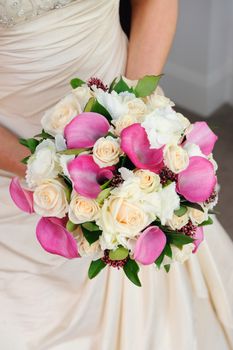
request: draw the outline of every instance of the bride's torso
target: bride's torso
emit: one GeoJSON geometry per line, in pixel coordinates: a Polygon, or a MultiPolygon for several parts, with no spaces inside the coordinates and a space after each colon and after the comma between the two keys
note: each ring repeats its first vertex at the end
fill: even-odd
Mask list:
{"type": "Polygon", "coordinates": [[[69,83],[71,78],[77,76],[84,79],[94,75],[109,81],[124,71],[126,58],[127,42],[126,38],[122,31],[119,20],[119,0],[6,0],[0,0],[0,51],[0,123],[19,135],[25,137],[31,136],[40,129],[40,120],[45,110],[52,106],[64,95],[70,90],[69,83]]]}

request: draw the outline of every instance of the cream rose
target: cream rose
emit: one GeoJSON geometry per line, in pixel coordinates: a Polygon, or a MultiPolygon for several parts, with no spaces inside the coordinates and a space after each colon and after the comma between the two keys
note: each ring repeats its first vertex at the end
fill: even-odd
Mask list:
{"type": "Polygon", "coordinates": [[[150,110],[155,110],[153,109],[164,107],[170,106],[172,107],[176,105],[168,98],[162,95],[156,94],[158,93],[153,93],[152,95],[146,98],[146,102],[150,110]]]}
{"type": "Polygon", "coordinates": [[[118,139],[116,139],[111,136],[107,136],[107,137],[98,139],[94,145],[93,150],[93,156],[95,163],[99,165],[101,167],[105,167],[113,165],[118,163],[121,152],[119,143],[118,139]]]}
{"type": "Polygon", "coordinates": [[[135,116],[129,114],[125,115],[116,120],[115,119],[114,126],[115,124],[115,129],[114,131],[117,136],[121,136],[120,135],[122,131],[122,130],[133,124],[138,122],[138,121],[135,116]]]}
{"type": "Polygon", "coordinates": [[[207,208],[203,208],[204,211],[199,210],[194,208],[190,208],[189,207],[188,212],[189,217],[194,225],[198,225],[207,220],[208,218],[208,212],[207,208]]]}
{"type": "Polygon", "coordinates": [[[76,87],[78,88],[72,90],[72,93],[76,96],[81,107],[81,110],[85,110],[84,109],[88,101],[92,96],[92,94],[90,89],[87,85],[83,85],[79,87],[76,87]]]}
{"type": "Polygon", "coordinates": [[[98,216],[100,208],[99,207],[98,203],[94,200],[84,197],[74,192],[72,195],[70,204],[69,209],[69,218],[72,222],[76,224],[80,224],[86,222],[96,220],[98,216]]]}
{"type": "Polygon", "coordinates": [[[72,233],[77,242],[78,247],[78,251],[81,257],[90,257],[94,260],[101,258],[104,255],[102,250],[101,249],[100,245],[99,240],[95,242],[90,245],[88,241],[85,238],[82,232],[82,230],[80,226],[78,226],[78,228],[72,233]]]}
{"type": "Polygon", "coordinates": [[[164,147],[164,161],[166,166],[176,174],[186,169],[189,163],[189,157],[187,152],[182,147],[172,144],[170,144],[164,147]]]}
{"type": "Polygon", "coordinates": [[[143,211],[141,207],[134,203],[132,203],[125,199],[120,197],[110,196],[105,202],[101,210],[100,218],[97,223],[103,231],[102,238],[102,246],[109,247],[110,250],[115,245],[116,247],[118,240],[118,236],[122,235],[129,238],[133,238],[140,233],[140,231],[146,227],[150,222],[147,214],[143,211]]]}
{"type": "Polygon", "coordinates": [[[33,194],[34,205],[34,209],[37,214],[41,216],[48,217],[52,216],[54,217],[63,218],[66,214],[68,210],[68,204],[66,194],[66,189],[64,185],[58,180],[51,179],[44,182],[36,188],[33,194]]]}
{"type": "Polygon", "coordinates": [[[144,103],[142,99],[136,98],[131,100],[130,99],[127,103],[128,113],[129,114],[135,117],[139,120],[145,115],[147,111],[147,107],[145,103],[144,103]]]}
{"type": "Polygon", "coordinates": [[[144,191],[148,193],[150,192],[157,191],[161,188],[160,179],[160,177],[156,174],[152,172],[147,170],[143,170],[139,169],[140,170],[136,170],[134,173],[140,180],[140,188],[144,191]]]}
{"type": "Polygon", "coordinates": [[[167,221],[167,225],[168,225],[174,230],[179,230],[188,223],[189,219],[189,217],[187,213],[186,213],[182,216],[180,216],[180,217],[174,214],[173,215],[172,219],[167,221]]]}
{"type": "Polygon", "coordinates": [[[76,116],[82,111],[81,107],[77,99],[74,94],[71,93],[65,97],[52,108],[47,111],[42,118],[41,121],[42,126],[45,131],[54,136],[58,134],[63,134],[65,126],[76,116]]]}
{"type": "Polygon", "coordinates": [[[58,159],[54,142],[48,139],[41,142],[37,147],[34,154],[30,158],[27,165],[26,176],[26,180],[29,187],[33,187],[40,184],[44,180],[51,179],[57,176],[60,170],[59,160],[58,159]]]}

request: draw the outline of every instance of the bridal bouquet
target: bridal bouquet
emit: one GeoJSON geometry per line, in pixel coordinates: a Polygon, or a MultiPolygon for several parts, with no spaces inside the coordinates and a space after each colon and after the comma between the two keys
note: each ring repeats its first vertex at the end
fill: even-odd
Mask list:
{"type": "Polygon", "coordinates": [[[24,183],[15,177],[10,183],[10,193],[13,200],[20,209],[30,214],[35,213],[41,216],[36,228],[36,235],[39,242],[46,251],[69,259],[83,257],[88,257],[92,260],[88,272],[89,278],[93,278],[108,265],[122,269],[129,279],[137,285],[141,285],[138,275],[140,265],[155,264],[158,269],[163,268],[168,272],[171,264],[176,261],[183,262],[196,252],[203,239],[203,226],[213,223],[209,215],[217,200],[217,181],[216,174],[217,166],[213,158],[212,153],[217,137],[204,122],[190,123],[188,119],[173,109],[174,103],[162,94],[158,87],[160,76],[147,76],[135,82],[122,78],[115,79],[109,87],[95,77],[86,82],[75,78],[71,82],[73,90],[52,108],[45,113],[41,121],[43,130],[40,134],[28,139],[21,139],[20,143],[30,149],[31,155],[22,161],[27,165],[26,177],[24,183]]]}

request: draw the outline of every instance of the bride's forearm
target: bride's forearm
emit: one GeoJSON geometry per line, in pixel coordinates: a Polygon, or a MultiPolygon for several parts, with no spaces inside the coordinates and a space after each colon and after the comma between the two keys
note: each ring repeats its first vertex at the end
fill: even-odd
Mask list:
{"type": "Polygon", "coordinates": [[[23,158],[29,155],[29,152],[24,146],[20,145],[17,136],[16,136],[4,127],[0,126],[0,169],[2,169],[16,174],[20,176],[24,176],[25,172],[26,166],[20,162],[23,158]]]}
{"type": "Polygon", "coordinates": [[[178,0],[131,0],[132,6],[132,18],[127,65],[126,72],[126,76],[131,79],[136,79],[148,74],[153,74],[157,75],[162,73],[173,39],[176,27],[178,8],[178,0]]]}

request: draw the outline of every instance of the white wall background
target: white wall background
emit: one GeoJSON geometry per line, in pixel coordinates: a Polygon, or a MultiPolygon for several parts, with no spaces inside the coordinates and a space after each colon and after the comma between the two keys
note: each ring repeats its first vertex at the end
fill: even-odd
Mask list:
{"type": "Polygon", "coordinates": [[[229,103],[233,104],[233,0],[180,0],[180,11],[177,32],[173,47],[167,64],[165,68],[165,75],[162,80],[162,86],[164,87],[166,95],[174,99],[176,103],[186,108],[194,111],[204,116],[208,116],[215,110],[224,103],[229,103]]]}

